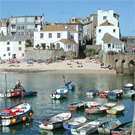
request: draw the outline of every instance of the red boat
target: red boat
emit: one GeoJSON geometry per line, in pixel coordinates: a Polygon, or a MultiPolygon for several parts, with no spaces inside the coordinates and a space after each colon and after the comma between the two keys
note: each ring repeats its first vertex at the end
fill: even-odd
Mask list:
{"type": "Polygon", "coordinates": [[[99,92],[99,97],[108,97],[108,92],[109,94],[110,90],[106,91],[103,91],[99,92]]]}

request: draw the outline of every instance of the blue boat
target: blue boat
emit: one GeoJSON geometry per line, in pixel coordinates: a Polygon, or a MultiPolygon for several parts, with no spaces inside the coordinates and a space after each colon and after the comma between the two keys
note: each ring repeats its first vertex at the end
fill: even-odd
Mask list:
{"type": "Polygon", "coordinates": [[[24,92],[23,91],[22,96],[33,96],[37,95],[37,91],[29,91],[28,92],[24,92]]]}
{"type": "Polygon", "coordinates": [[[74,90],[75,88],[75,83],[73,82],[69,82],[64,85],[70,90],[74,90]]]}
{"type": "Polygon", "coordinates": [[[95,89],[93,90],[86,91],[86,95],[92,96],[95,95],[99,95],[99,90],[95,89]]]}
{"type": "Polygon", "coordinates": [[[116,90],[113,90],[108,93],[108,97],[113,98],[118,98],[123,97],[123,90],[119,89],[114,89],[116,90]]]}

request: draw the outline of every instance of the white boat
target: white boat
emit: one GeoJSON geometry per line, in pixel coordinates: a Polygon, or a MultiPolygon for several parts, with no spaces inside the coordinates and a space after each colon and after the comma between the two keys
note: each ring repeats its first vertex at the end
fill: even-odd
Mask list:
{"type": "Polygon", "coordinates": [[[125,90],[123,93],[123,97],[127,98],[131,98],[135,97],[135,91],[133,90],[125,90]]]}
{"type": "Polygon", "coordinates": [[[26,102],[22,102],[16,105],[11,107],[11,108],[4,110],[2,110],[0,116],[1,116],[0,118],[0,122],[2,126],[7,126],[15,124],[21,122],[26,121],[27,118],[32,116],[33,115],[32,106],[28,103],[30,102],[24,101],[26,102]]]}
{"type": "Polygon", "coordinates": [[[51,130],[59,128],[63,126],[63,124],[65,121],[70,119],[71,117],[72,116],[70,111],[65,111],[67,112],[63,112],[52,115],[40,121],[39,120],[39,124],[38,122],[40,128],[43,129],[51,130]]]}
{"type": "Polygon", "coordinates": [[[115,106],[117,104],[113,102],[107,102],[109,103],[105,103],[104,106],[110,109],[111,108],[115,106]]]}
{"type": "Polygon", "coordinates": [[[72,118],[68,120],[63,123],[63,127],[67,130],[70,130],[76,126],[85,122],[86,122],[87,119],[83,116],[78,117],[72,118]]]}
{"type": "Polygon", "coordinates": [[[86,103],[85,101],[86,107],[92,108],[100,105],[100,103],[93,101],[87,101],[86,103]]]}
{"type": "Polygon", "coordinates": [[[116,127],[120,125],[122,123],[117,119],[109,119],[111,120],[107,120],[107,121],[102,123],[98,128],[99,135],[100,134],[105,134],[103,135],[108,134],[110,135],[112,130],[116,127]]]}
{"type": "Polygon", "coordinates": [[[134,85],[132,83],[128,83],[124,85],[124,88],[127,89],[132,89],[134,85]]]}
{"type": "Polygon", "coordinates": [[[92,134],[96,132],[98,128],[101,123],[102,122],[98,121],[94,120],[95,121],[86,122],[75,127],[76,128],[71,129],[71,133],[74,135],[85,135],[92,134]]]}
{"type": "Polygon", "coordinates": [[[63,88],[59,88],[53,91],[50,95],[51,98],[55,99],[59,99],[64,98],[68,96],[68,89],[64,87],[63,88]]]}
{"type": "Polygon", "coordinates": [[[121,104],[119,105],[117,105],[113,107],[110,109],[106,110],[107,113],[112,114],[118,114],[123,112],[125,108],[125,106],[121,104]]]}

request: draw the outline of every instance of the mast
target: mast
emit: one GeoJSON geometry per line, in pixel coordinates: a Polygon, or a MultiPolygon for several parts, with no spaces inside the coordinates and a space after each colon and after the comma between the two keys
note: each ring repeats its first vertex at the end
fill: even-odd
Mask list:
{"type": "Polygon", "coordinates": [[[65,81],[65,76],[63,74],[64,84],[66,84],[65,81]]]}
{"type": "Polygon", "coordinates": [[[5,104],[5,109],[7,109],[6,99],[7,97],[7,80],[6,79],[7,77],[5,73],[5,79],[6,91],[6,96],[4,96],[5,104]]]}

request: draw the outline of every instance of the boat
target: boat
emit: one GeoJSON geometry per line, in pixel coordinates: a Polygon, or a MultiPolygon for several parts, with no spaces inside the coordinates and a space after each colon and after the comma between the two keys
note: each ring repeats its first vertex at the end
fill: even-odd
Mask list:
{"type": "Polygon", "coordinates": [[[87,101],[86,103],[86,107],[91,108],[93,108],[100,105],[101,104],[95,101],[87,101]]]}
{"type": "Polygon", "coordinates": [[[80,102],[75,102],[69,105],[68,106],[69,109],[71,110],[75,110],[85,108],[85,104],[86,105],[84,101],[78,101],[80,102]]]}
{"type": "Polygon", "coordinates": [[[129,122],[125,122],[119,125],[111,131],[111,134],[114,135],[131,135],[132,133],[132,128],[133,122],[131,121],[127,121],[129,122]]]}
{"type": "Polygon", "coordinates": [[[37,91],[29,91],[28,92],[24,92],[23,91],[22,96],[36,96],[37,95],[37,91]]]}
{"type": "Polygon", "coordinates": [[[135,91],[133,90],[124,90],[123,95],[124,98],[134,98],[135,96],[135,91]]]}
{"type": "Polygon", "coordinates": [[[116,90],[113,90],[108,93],[108,97],[113,98],[118,98],[123,97],[123,90],[119,89],[114,89],[116,90]]]}
{"type": "Polygon", "coordinates": [[[113,107],[110,109],[106,110],[107,113],[112,114],[118,114],[123,112],[125,108],[125,106],[121,104],[119,105],[117,105],[113,107]]]}
{"type": "Polygon", "coordinates": [[[132,83],[128,83],[124,85],[124,89],[132,89],[134,85],[132,83]]]}
{"type": "Polygon", "coordinates": [[[99,90],[96,89],[92,90],[86,91],[86,95],[90,96],[99,95],[99,90]]]}
{"type": "Polygon", "coordinates": [[[50,95],[51,98],[54,99],[59,99],[64,98],[68,96],[68,89],[63,87],[64,88],[59,88],[53,91],[50,95]]]}
{"type": "Polygon", "coordinates": [[[71,129],[71,133],[74,135],[85,135],[92,134],[96,132],[98,128],[101,123],[100,121],[94,120],[92,121],[86,122],[77,126],[76,127],[71,129]]]}
{"type": "Polygon", "coordinates": [[[94,114],[105,113],[108,108],[104,106],[97,106],[93,108],[86,108],[85,111],[87,114],[94,114]]]}
{"type": "Polygon", "coordinates": [[[43,129],[51,130],[56,129],[62,127],[64,122],[70,119],[71,117],[72,116],[70,111],[64,111],[66,112],[61,112],[50,116],[40,121],[39,120],[39,124],[38,122],[40,128],[43,129]]]}
{"type": "Polygon", "coordinates": [[[9,98],[14,97],[21,96],[23,92],[25,92],[23,85],[22,87],[20,81],[17,81],[15,87],[7,90],[4,92],[0,92],[0,97],[5,98],[3,97],[8,97],[9,98]]]}
{"type": "Polygon", "coordinates": [[[104,106],[110,109],[111,108],[117,105],[115,104],[117,103],[111,102],[107,102],[109,103],[105,103],[104,106]]]}
{"type": "Polygon", "coordinates": [[[98,133],[101,134],[105,134],[103,135],[108,134],[110,135],[112,130],[116,127],[122,123],[117,119],[109,119],[111,120],[107,120],[101,124],[98,128],[98,133]]]}
{"type": "Polygon", "coordinates": [[[33,114],[33,112],[32,107],[28,101],[24,101],[26,102],[22,102],[16,105],[11,107],[8,109],[2,110],[0,116],[0,120],[1,126],[8,126],[19,123],[20,122],[26,121],[28,118],[29,116],[30,118],[33,114]]]}
{"type": "Polygon", "coordinates": [[[76,126],[83,123],[87,121],[87,120],[84,116],[80,116],[78,117],[72,118],[64,122],[63,125],[64,129],[69,130],[70,130],[76,126]]]}
{"type": "Polygon", "coordinates": [[[100,91],[99,93],[99,97],[103,98],[104,97],[108,97],[108,92],[109,94],[110,90],[105,90],[107,91],[100,91]]]}

